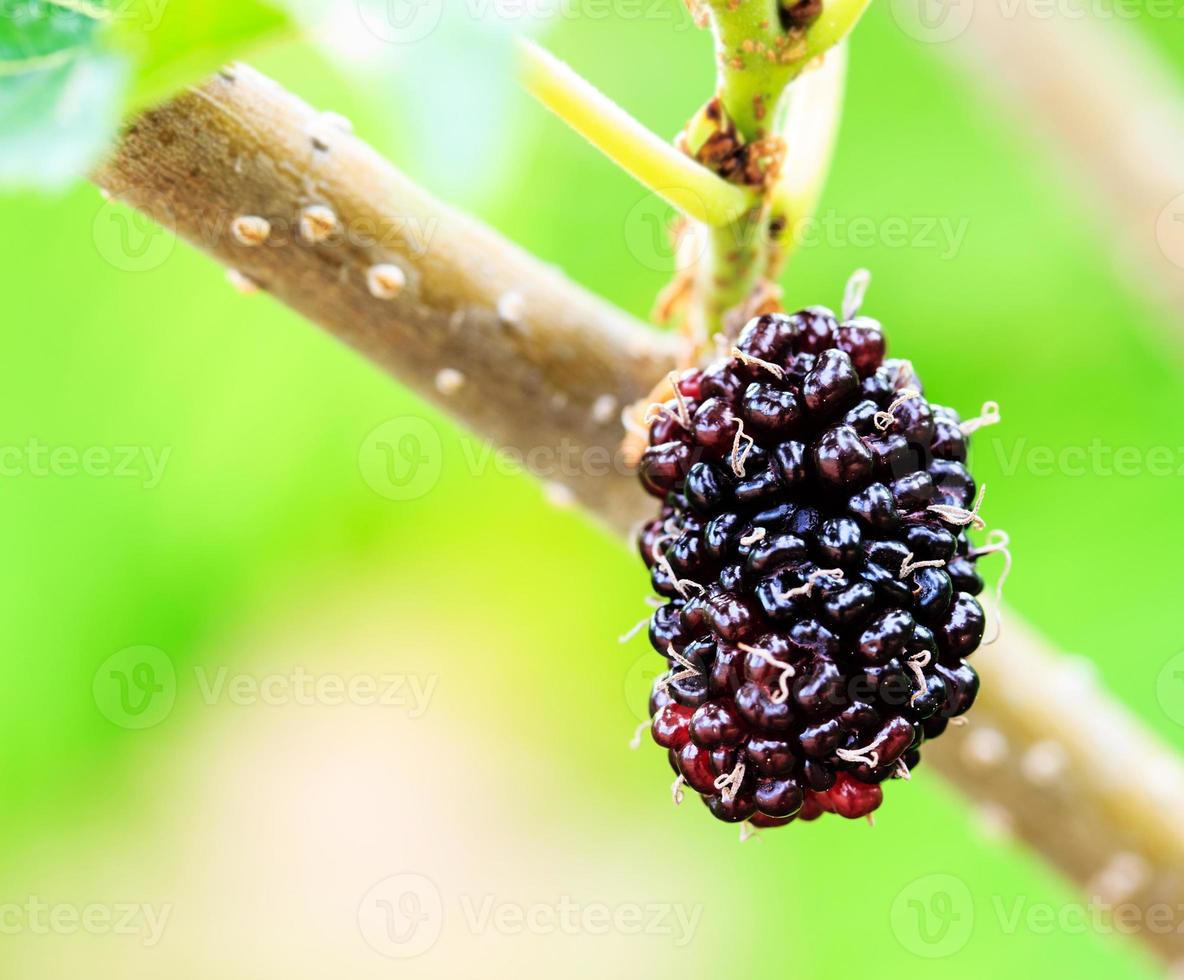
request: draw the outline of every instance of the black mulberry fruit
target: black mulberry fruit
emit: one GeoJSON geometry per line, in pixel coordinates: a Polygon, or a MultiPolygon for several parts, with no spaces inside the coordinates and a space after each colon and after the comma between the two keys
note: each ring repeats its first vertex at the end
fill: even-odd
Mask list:
{"type": "Polygon", "coordinates": [[[767,314],[748,323],[728,358],[676,378],[677,396],[650,413],[649,444],[638,467],[645,490],[662,501],[661,513],[644,527],[639,544],[655,590],[667,600],[651,619],[649,638],[668,665],[651,692],[652,736],[669,754],[678,799],[685,785],[721,820],[770,827],[831,812],[849,818],[865,816],[881,804],[883,781],[908,775],[924,740],[938,735],[973,703],[979,679],[966,660],[982,641],[985,614],[974,596],[983,589],[966,531],[978,526],[976,485],[965,465],[967,426],[952,410],[928,403],[910,363],[885,359],[884,338],[876,321],[855,315],[841,323],[828,309],[812,308],[791,315],[767,314]]]}

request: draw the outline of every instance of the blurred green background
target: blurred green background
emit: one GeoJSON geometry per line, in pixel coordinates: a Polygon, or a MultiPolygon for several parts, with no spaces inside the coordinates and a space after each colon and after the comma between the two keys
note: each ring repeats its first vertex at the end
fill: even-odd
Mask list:
{"type": "MultiPolygon", "coordinates": [[[[632,553],[575,513],[553,508],[529,479],[470,466],[474,442],[356,356],[264,296],[238,296],[212,261],[159,232],[143,271],[118,261],[120,224],[92,186],[59,197],[9,196],[0,200],[6,330],[0,447],[18,447],[0,481],[4,643],[0,902],[147,903],[172,909],[160,941],[23,930],[0,936],[0,972],[12,977],[431,976],[530,974],[845,977],[858,970],[888,977],[958,975],[1153,976],[1156,968],[1131,942],[1074,929],[1007,928],[1010,909],[1078,900],[1038,862],[997,837],[924,766],[906,789],[895,785],[874,829],[829,819],[745,843],[694,805],[673,809],[660,750],[626,748],[658,661],[641,638],[619,647],[615,639],[645,612],[646,577],[632,553]],[[208,703],[199,680],[221,670],[258,676],[297,669],[345,677],[393,673],[434,686],[422,715],[403,707],[208,703]],[[572,901],[702,908],[688,943],[660,934],[487,933],[472,927],[464,897],[531,905],[572,901]],[[394,962],[369,947],[357,910],[371,886],[396,873],[425,874],[443,894],[442,935],[420,957],[394,962]],[[367,435],[388,418],[423,417],[440,433],[442,472],[431,492],[408,502],[385,499],[364,478],[367,435]],[[121,649],[157,647],[175,673],[175,703],[148,729],[113,724],[94,697],[95,673],[121,649]],[[968,939],[950,957],[929,958],[893,926],[893,910],[916,878],[950,874],[970,891],[968,939]],[[37,471],[29,443],[134,454],[133,475],[37,471]],[[165,461],[157,481],[146,472],[149,457],[165,461]]],[[[848,101],[835,166],[821,208],[835,222],[909,220],[911,246],[843,232],[796,255],[787,282],[789,304],[838,303],[845,278],[860,265],[875,273],[865,311],[883,320],[894,352],[912,358],[933,397],[972,415],[986,398],[1001,402],[1005,424],[979,436],[974,460],[992,525],[1009,529],[1017,562],[1009,602],[1058,646],[1089,658],[1103,682],[1164,738],[1184,749],[1184,713],[1156,692],[1163,667],[1184,648],[1179,612],[1184,371],[1174,330],[1125,281],[1056,166],[928,47],[907,38],[883,4],[871,10],[853,40],[848,101]],[[1040,466],[1032,450],[1091,446],[1169,450],[1171,473],[1079,474],[1040,466]],[[962,229],[956,248],[940,229],[962,229]]],[[[337,111],[413,176],[632,312],[644,316],[669,267],[627,244],[644,191],[519,93],[493,105],[435,98],[430,126],[411,76],[381,92],[352,84],[317,48],[296,42],[263,50],[250,61],[316,105],[337,111]]],[[[710,39],[670,0],[642,16],[567,16],[551,20],[543,40],[658,132],[672,135],[712,88],[710,39]]],[[[462,38],[446,63],[467,66],[465,90],[503,71],[500,55],[474,63],[462,38]]],[[[1184,69],[1176,21],[1146,18],[1136,25],[1184,69]]]]}

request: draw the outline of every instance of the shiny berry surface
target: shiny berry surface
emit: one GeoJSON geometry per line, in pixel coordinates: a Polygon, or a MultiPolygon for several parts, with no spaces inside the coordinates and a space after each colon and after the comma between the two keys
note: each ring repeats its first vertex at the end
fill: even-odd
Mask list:
{"type": "Polygon", "coordinates": [[[910,362],[887,359],[879,323],[861,315],[844,321],[816,306],[792,315],[770,314],[752,320],[741,333],[732,356],[679,378],[680,397],[651,412],[650,443],[639,464],[640,483],[661,502],[659,514],[642,529],[638,546],[663,603],[652,616],[648,638],[667,664],[651,695],[652,735],[683,782],[719,820],[770,828],[831,814],[850,819],[866,817],[882,803],[885,783],[906,776],[921,757],[922,745],[973,705],[979,678],[967,661],[982,641],[986,619],[976,596],[982,589],[968,535],[977,488],[967,466],[967,438],[954,411],[928,402],[910,362]]]}

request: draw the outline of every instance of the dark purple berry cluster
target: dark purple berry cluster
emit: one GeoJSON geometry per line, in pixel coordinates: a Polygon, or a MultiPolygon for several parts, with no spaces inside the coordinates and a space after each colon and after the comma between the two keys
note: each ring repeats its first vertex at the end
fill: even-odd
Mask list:
{"type": "Polygon", "coordinates": [[[650,411],[649,443],[638,470],[646,490],[663,501],[660,515],[644,527],[639,543],[656,591],[668,601],[651,617],[649,640],[668,662],[651,695],[652,738],[667,750],[677,783],[698,792],[718,819],[770,827],[830,811],[851,818],[867,815],[881,803],[883,780],[905,776],[918,764],[923,741],[937,736],[975,701],[979,678],[966,661],[982,641],[985,614],[975,597],[983,587],[966,531],[979,525],[975,483],[966,467],[966,436],[954,411],[928,402],[908,361],[887,359],[879,323],[859,315],[840,323],[828,309],[811,308],[792,315],[770,314],[750,321],[727,359],[674,379],[674,398],[650,411]]]}

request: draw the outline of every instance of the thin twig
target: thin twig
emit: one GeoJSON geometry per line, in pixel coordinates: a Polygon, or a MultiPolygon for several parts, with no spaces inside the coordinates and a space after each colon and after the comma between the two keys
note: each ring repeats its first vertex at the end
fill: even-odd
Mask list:
{"type": "Polygon", "coordinates": [[[727,225],[752,207],[752,193],[725,181],[653,133],[560,60],[529,39],[518,40],[519,73],[523,86],[539,101],[640,182],[684,214],[710,225],[727,225]]]}

